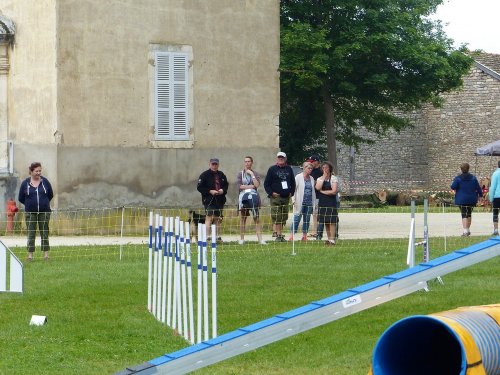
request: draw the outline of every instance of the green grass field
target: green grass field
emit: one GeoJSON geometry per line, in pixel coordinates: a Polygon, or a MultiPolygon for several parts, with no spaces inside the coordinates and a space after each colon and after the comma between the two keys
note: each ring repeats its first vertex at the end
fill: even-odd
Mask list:
{"type": "MultiPolygon", "coordinates": [[[[156,321],[147,310],[147,250],[134,248],[128,249],[123,260],[104,248],[101,256],[77,257],[73,248],[53,248],[51,261],[47,262],[38,259],[25,265],[25,294],[0,293],[0,374],[111,374],[187,346],[184,340],[177,336],[167,327],[156,321]],[[48,316],[48,323],[43,326],[28,326],[32,314],[48,316]]],[[[399,241],[340,241],[336,247],[302,245],[295,256],[290,255],[290,244],[274,245],[272,250],[258,251],[254,248],[241,246],[239,251],[224,251],[225,245],[218,247],[218,313],[219,335],[406,268],[406,250],[399,241]]],[[[410,315],[427,314],[466,306],[500,303],[500,257],[491,260],[445,276],[443,285],[431,281],[430,292],[419,292],[359,313],[198,371],[204,374],[326,374],[346,375],[367,374],[372,351],[379,336],[394,322],[410,315]]],[[[448,239],[448,249],[459,249],[471,244],[471,238],[448,239]]],[[[438,249],[443,247],[439,239],[433,239],[433,258],[443,255],[438,249]]],[[[424,349],[415,355],[425,356],[424,349]]],[[[485,238],[473,238],[478,242],[485,238]]]]}

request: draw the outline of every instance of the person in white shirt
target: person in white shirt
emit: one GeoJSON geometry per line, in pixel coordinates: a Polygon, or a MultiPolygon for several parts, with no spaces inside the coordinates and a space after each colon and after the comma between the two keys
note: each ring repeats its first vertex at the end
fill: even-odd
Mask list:
{"type": "Polygon", "coordinates": [[[307,234],[309,227],[311,215],[313,213],[316,203],[315,181],[311,174],[313,167],[312,163],[308,162],[303,162],[303,172],[296,175],[295,180],[296,186],[294,195],[292,199],[294,216],[291,230],[292,234],[290,240],[293,240],[297,231],[302,217],[302,241],[307,241],[307,234]]]}
{"type": "Polygon", "coordinates": [[[244,169],[237,174],[237,183],[239,191],[238,205],[240,216],[240,240],[237,242],[241,245],[244,244],[244,237],[247,217],[252,213],[253,218],[255,225],[257,238],[260,244],[265,245],[266,243],[262,238],[261,228],[259,214],[260,203],[261,203],[259,194],[257,190],[260,185],[260,175],[252,169],[253,163],[253,158],[250,156],[245,156],[244,161],[244,169]]]}

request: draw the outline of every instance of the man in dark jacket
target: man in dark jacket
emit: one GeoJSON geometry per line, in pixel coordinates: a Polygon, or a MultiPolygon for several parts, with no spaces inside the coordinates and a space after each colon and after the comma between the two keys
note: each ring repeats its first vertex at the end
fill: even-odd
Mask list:
{"type": "Polygon", "coordinates": [[[285,241],[284,237],[282,234],[282,227],[286,223],[288,216],[288,208],[290,200],[295,191],[295,177],[292,169],[286,162],[287,158],[285,152],[278,152],[276,164],[269,168],[265,178],[264,187],[271,203],[271,217],[276,233],[276,241],[281,242],[285,241]]]}
{"type": "Polygon", "coordinates": [[[476,206],[479,197],[483,197],[482,189],[476,177],[468,172],[470,167],[468,163],[461,163],[460,168],[463,173],[455,177],[451,185],[451,189],[455,191],[455,204],[460,207],[463,227],[463,232],[462,236],[470,236],[471,217],[474,206],[476,206]]]}
{"type": "Polygon", "coordinates": [[[217,229],[217,241],[220,242],[222,241],[220,234],[224,205],[226,201],[226,196],[228,188],[228,182],[224,173],[218,170],[219,164],[219,159],[215,158],[211,158],[209,165],[209,169],[203,172],[198,179],[197,190],[201,193],[202,201],[206,211],[206,217],[205,222],[207,231],[210,231],[212,222],[216,223],[217,229]]]}

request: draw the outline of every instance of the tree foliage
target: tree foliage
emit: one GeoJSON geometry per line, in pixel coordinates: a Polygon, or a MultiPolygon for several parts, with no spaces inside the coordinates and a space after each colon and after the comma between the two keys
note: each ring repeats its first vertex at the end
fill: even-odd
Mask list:
{"type": "Polygon", "coordinates": [[[316,149],[326,142],[329,158],[337,167],[336,140],[350,146],[373,141],[362,128],[375,135],[383,136],[391,129],[399,131],[410,125],[408,120],[395,114],[399,111],[410,111],[421,107],[423,103],[441,104],[441,94],[461,87],[463,75],[470,69],[473,60],[465,54],[465,45],[458,49],[453,49],[453,41],[446,36],[439,22],[429,18],[443,0],[281,0],[281,128],[282,148],[292,154],[305,155],[311,147],[316,149]]]}

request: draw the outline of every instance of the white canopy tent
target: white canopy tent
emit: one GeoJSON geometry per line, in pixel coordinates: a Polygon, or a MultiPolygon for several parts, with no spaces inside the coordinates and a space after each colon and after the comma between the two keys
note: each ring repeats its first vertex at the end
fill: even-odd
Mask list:
{"type": "Polygon", "coordinates": [[[475,154],[475,155],[480,156],[500,156],[500,140],[493,142],[481,147],[477,148],[475,154]]]}
{"type": "Polygon", "coordinates": [[[495,169],[497,164],[494,160],[494,157],[500,157],[500,140],[493,142],[488,144],[477,148],[475,152],[476,159],[475,162],[475,174],[477,171],[478,167],[478,163],[477,156],[489,156],[489,164],[487,167],[490,172],[486,173],[491,173],[495,169]]]}

